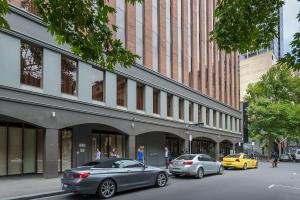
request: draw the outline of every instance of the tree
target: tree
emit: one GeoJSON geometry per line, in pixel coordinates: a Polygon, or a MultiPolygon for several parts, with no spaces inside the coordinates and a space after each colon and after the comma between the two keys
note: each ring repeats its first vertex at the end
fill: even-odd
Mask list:
{"type": "Polygon", "coordinates": [[[274,66],[264,75],[261,78],[257,83],[249,84],[245,100],[249,103],[248,112],[248,118],[250,136],[262,140],[267,141],[269,150],[269,157],[270,159],[271,145],[274,141],[284,138],[300,138],[299,132],[300,124],[300,117],[298,116],[300,113],[300,78],[296,76],[293,76],[292,70],[285,65],[278,65],[280,64],[274,66]]]}
{"type": "MultiPolygon", "coordinates": [[[[113,37],[113,32],[116,32],[118,28],[116,25],[109,26],[109,15],[116,13],[116,9],[110,6],[103,0],[27,0],[34,4],[47,27],[49,32],[54,36],[59,44],[63,44],[67,43],[71,48],[72,52],[86,61],[93,61],[101,67],[109,70],[113,70],[117,64],[127,68],[134,64],[138,56],[125,48],[120,40],[113,37]]],[[[9,28],[7,22],[3,16],[9,12],[7,0],[0,0],[0,27],[5,28],[9,28]]],[[[133,4],[143,0],[126,0],[127,3],[133,4]]]]}
{"type": "MultiPolygon", "coordinates": [[[[217,19],[214,29],[210,35],[210,39],[215,42],[216,42],[219,48],[225,50],[226,52],[237,51],[241,53],[244,53],[248,51],[255,51],[269,46],[271,41],[277,36],[277,26],[279,23],[278,9],[283,6],[285,0],[222,0],[218,0],[215,12],[217,19]]],[[[300,70],[300,32],[295,34],[291,43],[292,51],[288,53],[281,59],[280,63],[284,64],[295,70],[300,70]]],[[[300,11],[297,18],[300,23],[300,11]]]]}

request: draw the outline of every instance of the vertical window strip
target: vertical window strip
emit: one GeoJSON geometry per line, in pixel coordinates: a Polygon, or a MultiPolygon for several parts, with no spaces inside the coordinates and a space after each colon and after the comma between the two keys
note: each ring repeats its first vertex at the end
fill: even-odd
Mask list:
{"type": "Polygon", "coordinates": [[[171,0],[166,0],[166,57],[167,73],[167,77],[171,78],[171,45],[171,0]]]}
{"type": "Polygon", "coordinates": [[[154,71],[158,71],[158,36],[158,0],[152,0],[152,66],[153,64],[152,68],[154,71]]]}
{"type": "MultiPolygon", "coordinates": [[[[188,56],[188,64],[187,68],[188,66],[189,79],[189,83],[191,83],[191,75],[190,77],[191,73],[191,2],[190,0],[186,0],[188,1],[187,7],[188,6],[187,12],[188,11],[187,28],[188,29],[187,36],[188,36],[187,38],[188,56]]],[[[191,84],[190,85],[191,87],[191,84]]]]}
{"type": "Polygon", "coordinates": [[[141,58],[137,60],[137,63],[142,65],[143,63],[143,57],[144,53],[143,51],[144,47],[143,46],[144,42],[143,39],[144,37],[143,32],[144,34],[143,28],[143,24],[144,18],[143,20],[144,12],[144,8],[143,3],[137,3],[136,6],[136,52],[140,57],[141,58]]]}
{"type": "Polygon", "coordinates": [[[182,23],[181,13],[182,11],[181,6],[182,8],[181,1],[182,0],[178,0],[178,80],[181,84],[182,82],[182,31],[181,29],[182,25],[181,21],[182,23]]]}
{"type": "Polygon", "coordinates": [[[117,39],[120,39],[122,41],[124,48],[125,46],[125,2],[123,1],[116,1],[116,25],[118,26],[118,30],[116,34],[117,39]]]}

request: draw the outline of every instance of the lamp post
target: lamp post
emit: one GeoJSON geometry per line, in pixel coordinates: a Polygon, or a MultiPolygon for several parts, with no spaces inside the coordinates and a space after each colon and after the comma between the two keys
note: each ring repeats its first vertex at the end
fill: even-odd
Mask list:
{"type": "Polygon", "coordinates": [[[189,154],[191,154],[192,137],[192,136],[189,131],[189,128],[193,128],[194,126],[194,128],[199,127],[199,124],[201,128],[204,124],[204,122],[200,122],[198,123],[190,124],[186,124],[186,129],[187,127],[186,133],[189,137],[189,154]]]}
{"type": "Polygon", "coordinates": [[[255,142],[253,142],[251,143],[252,147],[252,155],[254,155],[254,148],[255,142]]]}

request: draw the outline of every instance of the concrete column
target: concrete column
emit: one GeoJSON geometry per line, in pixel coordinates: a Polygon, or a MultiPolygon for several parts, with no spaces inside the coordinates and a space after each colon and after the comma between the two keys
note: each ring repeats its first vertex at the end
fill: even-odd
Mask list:
{"type": "Polygon", "coordinates": [[[167,93],[163,91],[160,91],[160,114],[162,118],[166,118],[167,116],[167,93]]]}
{"type": "Polygon", "coordinates": [[[106,105],[112,107],[116,107],[117,103],[117,78],[116,74],[114,74],[110,72],[106,71],[105,76],[105,93],[106,105]]]}
{"type": "Polygon", "coordinates": [[[58,129],[46,129],[45,137],[44,152],[44,178],[54,178],[58,177],[58,153],[59,155],[58,148],[59,141],[58,138],[59,133],[58,129]]]}
{"type": "Polygon", "coordinates": [[[204,125],[203,124],[204,127],[207,126],[206,121],[206,107],[202,106],[202,118],[204,125]]]}
{"type": "Polygon", "coordinates": [[[233,144],[233,154],[235,154],[235,144],[233,144]]]}
{"type": "Polygon", "coordinates": [[[213,109],[209,109],[209,120],[210,118],[209,125],[211,127],[213,127],[213,109]]]}
{"type": "Polygon", "coordinates": [[[236,132],[235,125],[236,120],[233,116],[232,119],[232,131],[235,132],[236,132]]]}
{"type": "Polygon", "coordinates": [[[227,115],[227,128],[230,132],[231,130],[230,126],[231,124],[231,116],[229,115],[227,115]]]}
{"type": "Polygon", "coordinates": [[[184,100],[184,121],[185,123],[189,123],[189,101],[188,100],[184,100]]]}
{"type": "Polygon", "coordinates": [[[220,158],[220,143],[218,142],[216,142],[215,149],[216,156],[216,160],[219,160],[220,158]]]}
{"type": "Polygon", "coordinates": [[[130,135],[129,135],[126,141],[126,149],[127,149],[126,153],[126,157],[132,159],[136,159],[136,136],[130,135]]]}
{"type": "Polygon", "coordinates": [[[145,88],[145,113],[151,115],[153,114],[153,88],[149,86],[146,85],[145,88]]]}
{"type": "MultiPolygon", "coordinates": [[[[61,94],[61,56],[60,54],[45,48],[43,50],[43,59],[44,57],[43,64],[43,89],[46,94],[48,94],[58,96],[61,94]]],[[[84,82],[86,80],[79,78],[79,82],[83,81],[84,82]]],[[[91,89],[89,91],[91,94],[91,89]]],[[[80,92],[80,87],[79,90],[80,92]]]]}
{"type": "Polygon", "coordinates": [[[236,119],[237,127],[237,128],[236,132],[240,132],[240,124],[239,119],[236,119]]]}
{"type": "Polygon", "coordinates": [[[189,153],[189,140],[188,139],[189,138],[185,139],[182,145],[182,151],[185,153],[189,153]]]}
{"type": "Polygon", "coordinates": [[[220,112],[216,111],[216,128],[218,128],[219,130],[220,126],[220,112]]]}
{"type": "Polygon", "coordinates": [[[222,129],[225,130],[226,124],[225,123],[225,119],[226,115],[223,113],[221,113],[222,121],[222,129]]]}
{"type": "Polygon", "coordinates": [[[127,97],[128,110],[131,111],[135,112],[136,110],[136,82],[132,80],[128,79],[127,97]]]}
{"type": "Polygon", "coordinates": [[[193,121],[195,124],[198,123],[198,104],[194,103],[193,106],[193,115],[194,121],[193,121]]]}
{"type": "Polygon", "coordinates": [[[176,122],[178,120],[179,116],[179,98],[177,96],[173,96],[173,118],[176,122]]]}
{"type": "Polygon", "coordinates": [[[93,82],[92,78],[93,78],[92,66],[88,64],[81,62],[79,62],[78,75],[78,96],[79,100],[91,103],[92,101],[92,86],[93,82]]]}

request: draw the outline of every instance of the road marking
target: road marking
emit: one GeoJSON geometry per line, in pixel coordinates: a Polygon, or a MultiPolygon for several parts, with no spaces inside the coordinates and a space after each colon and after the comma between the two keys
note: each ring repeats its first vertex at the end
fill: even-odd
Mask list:
{"type": "Polygon", "coordinates": [[[273,184],[267,187],[269,188],[270,189],[276,185],[273,184]]]}
{"type": "Polygon", "coordinates": [[[270,189],[276,187],[281,187],[282,188],[289,189],[300,190],[300,188],[291,186],[281,185],[277,185],[273,184],[267,187],[270,189]]]}

